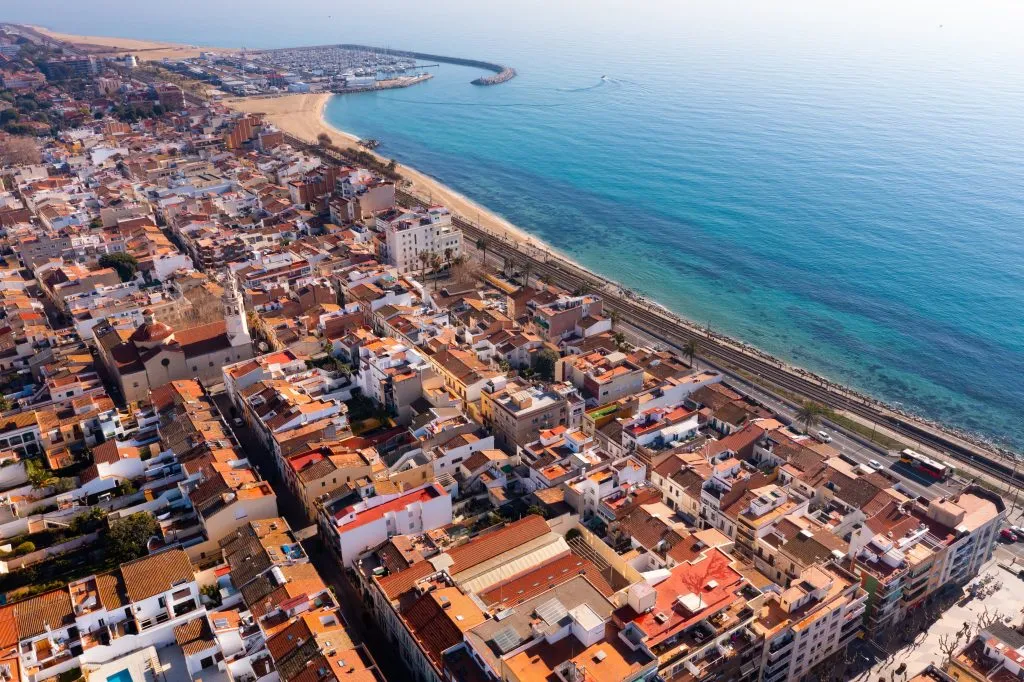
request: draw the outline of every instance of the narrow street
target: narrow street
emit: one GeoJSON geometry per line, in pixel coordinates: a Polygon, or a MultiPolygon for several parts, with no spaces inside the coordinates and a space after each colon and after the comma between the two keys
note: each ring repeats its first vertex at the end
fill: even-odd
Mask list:
{"type": "MultiPolygon", "coordinates": [[[[303,547],[310,560],[326,583],[333,589],[342,611],[342,615],[350,632],[354,633],[353,640],[365,644],[370,654],[387,680],[404,680],[413,678],[402,659],[393,655],[393,647],[363,607],[362,601],[344,569],[336,560],[334,554],[325,547],[318,534],[302,542],[303,547]]],[[[310,525],[301,502],[291,491],[280,477],[272,455],[248,427],[237,428],[232,425],[240,450],[258,470],[261,476],[271,484],[277,496],[278,510],[296,532],[310,525]]],[[[231,404],[226,392],[213,395],[216,404],[230,426],[231,420],[231,404]]]]}

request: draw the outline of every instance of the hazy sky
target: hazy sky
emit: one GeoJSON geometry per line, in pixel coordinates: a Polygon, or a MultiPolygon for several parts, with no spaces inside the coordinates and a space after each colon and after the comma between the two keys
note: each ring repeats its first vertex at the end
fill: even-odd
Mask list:
{"type": "Polygon", "coordinates": [[[0,19],[35,22],[61,30],[225,44],[263,46],[358,39],[436,49],[453,42],[511,50],[537,40],[563,41],[570,50],[575,39],[628,34],[629,42],[649,35],[652,50],[665,41],[747,41],[757,50],[776,49],[881,50],[912,53],[922,47],[953,50],[965,58],[988,55],[1024,55],[1024,42],[1019,39],[1024,27],[1024,3],[1009,1],[872,0],[854,3],[822,2],[818,0],[775,0],[763,4],[752,0],[631,0],[524,0],[481,3],[477,0],[390,0],[384,3],[354,3],[343,0],[308,0],[296,3],[279,0],[183,0],[143,2],[133,0],[5,0],[0,19]]]}

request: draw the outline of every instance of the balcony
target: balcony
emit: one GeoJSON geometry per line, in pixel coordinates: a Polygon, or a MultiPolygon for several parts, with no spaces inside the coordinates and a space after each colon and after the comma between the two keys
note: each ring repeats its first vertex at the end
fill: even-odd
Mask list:
{"type": "Polygon", "coordinates": [[[791,648],[791,646],[795,638],[791,631],[790,633],[773,641],[769,647],[770,659],[772,654],[780,654],[791,648]]]}
{"type": "Polygon", "coordinates": [[[142,632],[169,621],[171,618],[170,612],[163,611],[153,618],[146,619],[137,621],[137,626],[139,631],[142,632]]]}

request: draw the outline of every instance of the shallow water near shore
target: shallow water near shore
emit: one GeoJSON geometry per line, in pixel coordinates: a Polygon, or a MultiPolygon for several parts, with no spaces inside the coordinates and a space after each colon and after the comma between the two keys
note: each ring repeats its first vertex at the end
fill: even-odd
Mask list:
{"type": "MultiPolygon", "coordinates": [[[[316,1],[268,27],[246,18],[244,37],[215,15],[193,27],[171,17],[132,34],[164,39],[269,46],[354,41],[507,62],[517,68],[519,77],[498,87],[471,86],[478,70],[442,64],[431,80],[409,89],[335,97],[327,106],[326,119],[341,129],[383,141],[378,151],[428,173],[599,273],[632,287],[692,320],[913,411],[1024,448],[1024,164],[1024,83],[1019,76],[1024,48],[1016,38],[1022,11],[1011,3],[885,5],[823,8],[809,1],[754,8],[742,3],[641,3],[627,14],[612,2],[532,4],[516,8],[445,3],[416,15],[415,27],[398,20],[378,26],[365,8],[351,8],[359,31],[327,24],[328,5],[316,1]]],[[[80,17],[62,29],[106,33],[80,17]]]]}

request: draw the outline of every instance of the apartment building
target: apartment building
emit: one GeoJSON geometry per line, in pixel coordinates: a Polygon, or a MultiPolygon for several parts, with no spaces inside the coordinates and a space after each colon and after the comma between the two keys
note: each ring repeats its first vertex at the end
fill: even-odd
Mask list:
{"type": "Polygon", "coordinates": [[[658,657],[659,675],[663,680],[708,680],[721,678],[753,682],[759,674],[764,638],[751,627],[765,597],[734,568],[732,559],[720,549],[710,548],[673,567],[666,578],[654,585],[643,582],[631,586],[627,591],[628,603],[616,612],[616,622],[624,626],[631,624],[638,628],[642,641],[658,657]]]}
{"type": "Polygon", "coordinates": [[[555,380],[571,382],[591,406],[603,405],[640,392],[644,385],[644,372],[639,366],[629,360],[627,355],[619,351],[607,351],[601,350],[582,355],[565,357],[560,360],[556,366],[555,380]]]}
{"type": "Polygon", "coordinates": [[[914,501],[892,502],[859,524],[853,526],[849,543],[848,568],[860,578],[868,596],[866,627],[872,635],[881,632],[936,590],[948,584],[962,584],[977,574],[982,564],[992,556],[1000,525],[1005,515],[1005,506],[999,496],[981,487],[969,485],[961,493],[949,498],[939,498],[926,502],[914,501]]]}
{"type": "Polygon", "coordinates": [[[5,607],[5,613],[12,613],[18,640],[19,664],[24,682],[39,682],[84,664],[101,664],[134,650],[148,646],[162,646],[175,642],[175,627],[205,612],[191,563],[182,549],[169,549],[125,564],[112,572],[88,577],[5,607]]]}
{"type": "Polygon", "coordinates": [[[509,381],[503,376],[490,379],[481,393],[481,410],[484,422],[494,435],[496,445],[512,455],[520,448],[535,440],[538,432],[560,426],[577,427],[582,417],[583,402],[576,390],[570,385],[564,383],[547,385],[509,381]]]}
{"type": "Polygon", "coordinates": [[[433,482],[395,494],[380,494],[352,503],[350,494],[322,501],[318,505],[318,524],[328,546],[334,551],[345,566],[350,567],[363,555],[381,545],[393,536],[419,534],[446,526],[452,522],[452,504],[450,495],[438,484],[433,482]]]}
{"type": "Polygon", "coordinates": [[[781,592],[770,592],[766,594],[751,627],[765,641],[760,663],[762,682],[777,682],[808,679],[808,675],[817,664],[849,645],[861,633],[867,596],[856,576],[831,561],[807,567],[793,584],[781,592]]]}
{"type": "Polygon", "coordinates": [[[452,225],[450,212],[442,206],[433,206],[427,209],[417,208],[407,211],[392,209],[376,216],[376,229],[384,235],[385,249],[384,257],[386,262],[397,267],[400,273],[426,269],[421,254],[434,254],[446,261],[463,254],[462,232],[452,225]]]}

